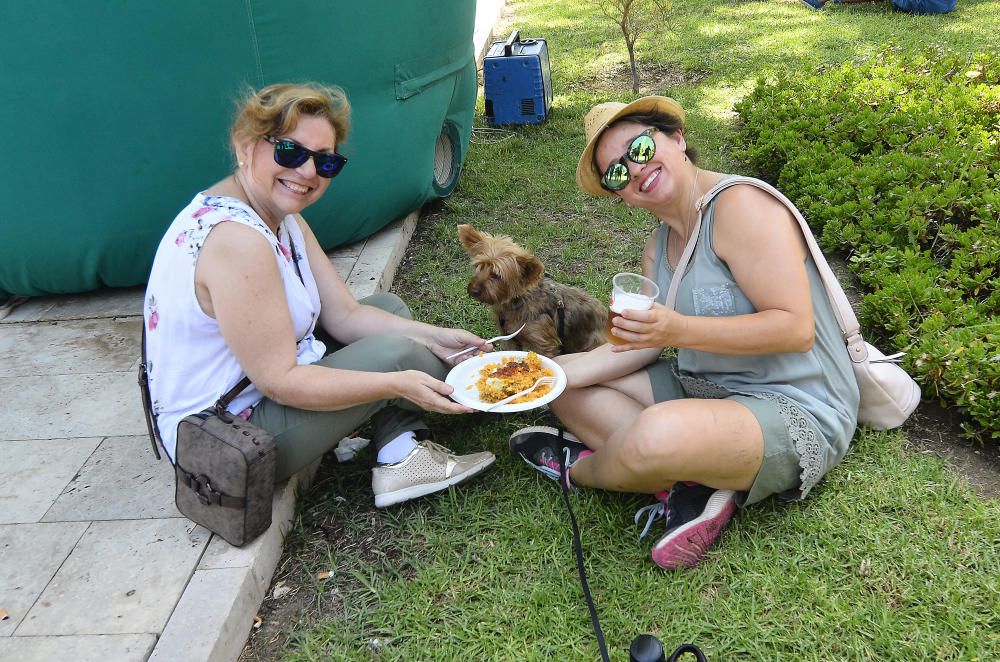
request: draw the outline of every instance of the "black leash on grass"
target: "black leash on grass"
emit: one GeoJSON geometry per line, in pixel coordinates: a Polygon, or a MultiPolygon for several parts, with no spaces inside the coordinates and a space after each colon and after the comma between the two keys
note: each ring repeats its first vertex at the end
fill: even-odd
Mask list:
{"type": "MultiPolygon", "coordinates": [[[[580,581],[603,662],[611,662],[599,619],[586,576],[581,539],[577,522],[569,497],[569,481],[566,457],[566,448],[563,442],[564,431],[560,428],[559,433],[561,456],[560,483],[564,500],[569,514],[573,535],[573,543],[580,581]]],[[[661,644],[654,636],[647,634],[636,636],[629,648],[631,662],[675,662],[685,653],[692,653],[698,662],[707,662],[707,659],[699,648],[693,644],[682,644],[667,658],[661,644]]]]}
{"type": "Polygon", "coordinates": [[[596,637],[603,662],[610,662],[609,656],[596,609],[590,591],[586,576],[581,542],[578,525],[569,498],[568,473],[565,448],[562,444],[563,438],[563,430],[559,429],[560,443],[563,450],[563,457],[561,461],[560,481],[563,496],[570,518],[573,534],[573,543],[576,557],[578,573],[596,637]]]}

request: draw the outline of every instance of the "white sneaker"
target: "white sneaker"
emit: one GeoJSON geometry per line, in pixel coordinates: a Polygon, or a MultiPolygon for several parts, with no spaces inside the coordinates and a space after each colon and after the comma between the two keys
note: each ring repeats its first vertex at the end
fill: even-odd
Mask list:
{"type": "Polygon", "coordinates": [[[481,452],[457,456],[448,449],[429,441],[417,442],[417,447],[402,461],[392,464],[378,464],[373,469],[372,485],[376,507],[381,508],[439,491],[473,477],[491,465],[497,458],[490,452],[481,452]]]}

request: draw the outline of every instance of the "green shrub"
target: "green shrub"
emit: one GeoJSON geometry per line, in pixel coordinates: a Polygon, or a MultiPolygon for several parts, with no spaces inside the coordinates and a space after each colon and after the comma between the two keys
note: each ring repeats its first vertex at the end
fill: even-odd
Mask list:
{"type": "Polygon", "coordinates": [[[925,394],[967,414],[964,428],[969,436],[1000,438],[1000,206],[1000,60],[995,50],[969,55],[934,47],[919,55],[907,55],[892,46],[863,61],[844,64],[840,68],[759,81],[749,96],[735,106],[740,118],[737,155],[753,173],[776,184],[798,206],[814,230],[824,250],[845,254],[866,291],[860,310],[865,333],[889,347],[908,351],[906,368],[920,381],[925,394]]]}

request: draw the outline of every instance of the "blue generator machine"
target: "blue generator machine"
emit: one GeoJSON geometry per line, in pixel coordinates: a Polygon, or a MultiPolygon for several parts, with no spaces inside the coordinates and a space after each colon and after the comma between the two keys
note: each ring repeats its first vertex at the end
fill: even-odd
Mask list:
{"type": "Polygon", "coordinates": [[[494,42],[485,56],[483,63],[485,118],[490,125],[527,124],[539,124],[547,119],[552,103],[551,75],[547,47],[545,39],[528,39],[521,41],[519,31],[515,30],[505,42],[494,42]]]}

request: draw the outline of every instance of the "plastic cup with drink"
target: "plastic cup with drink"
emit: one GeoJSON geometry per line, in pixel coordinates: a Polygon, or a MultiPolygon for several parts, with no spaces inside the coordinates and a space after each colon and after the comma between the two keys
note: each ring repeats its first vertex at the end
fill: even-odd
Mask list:
{"type": "Polygon", "coordinates": [[[625,309],[640,310],[646,310],[652,307],[653,302],[659,295],[659,288],[655,282],[641,275],[633,273],[618,273],[613,277],[608,316],[605,332],[606,338],[610,343],[618,345],[628,344],[628,341],[613,335],[612,331],[614,318],[618,317],[625,309]]]}

